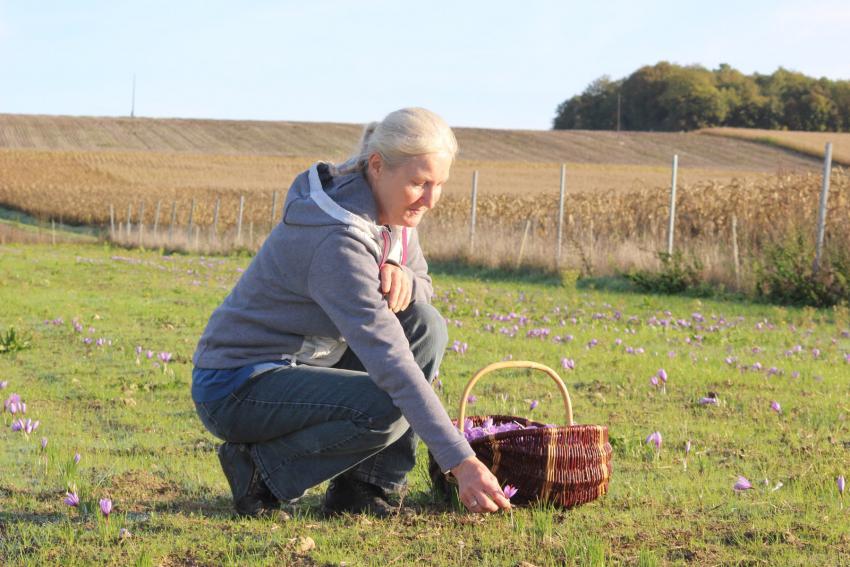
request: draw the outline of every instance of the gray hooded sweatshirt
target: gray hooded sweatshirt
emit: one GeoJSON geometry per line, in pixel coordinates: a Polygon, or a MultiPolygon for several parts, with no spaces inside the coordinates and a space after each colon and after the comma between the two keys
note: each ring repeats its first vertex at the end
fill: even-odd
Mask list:
{"type": "Polygon", "coordinates": [[[365,177],[359,172],[332,178],[327,164],[318,163],[296,178],[286,197],[282,222],[276,226],[232,291],[211,316],[192,360],[196,367],[211,369],[237,368],[250,364],[285,359],[322,366],[333,365],[349,345],[378,387],[389,394],[415,432],[423,439],[444,472],[475,453],[454,425],[415,361],[400,323],[380,291],[380,265],[389,260],[400,265],[413,283],[413,301],[429,303],[433,291],[415,229],[393,230],[377,225],[377,205],[365,177]]]}

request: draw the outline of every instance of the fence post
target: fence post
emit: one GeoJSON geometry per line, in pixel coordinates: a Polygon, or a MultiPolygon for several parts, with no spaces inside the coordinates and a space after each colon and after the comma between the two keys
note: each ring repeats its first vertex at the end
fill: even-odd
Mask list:
{"type": "Polygon", "coordinates": [[[55,219],[51,219],[51,225],[52,241],[52,245],[55,246],[56,242],[55,219]]]}
{"type": "Polygon", "coordinates": [[[667,254],[672,256],[673,250],[675,218],[676,194],[678,160],[678,156],[677,154],[673,156],[672,167],[671,191],[670,204],[670,210],[668,230],[667,254]]]}
{"type": "Polygon", "coordinates": [[[736,288],[740,291],[740,265],[738,241],[737,228],[737,217],[733,212],[731,220],[732,238],[734,269],[736,288]]]}
{"type": "Polygon", "coordinates": [[[194,197],[191,202],[191,206],[189,215],[187,233],[188,239],[192,240],[191,239],[193,235],[192,233],[194,224],[193,221],[195,206],[196,202],[194,197]]]}
{"type": "Polygon", "coordinates": [[[832,142],[827,142],[825,149],[825,154],[823,172],[823,182],[819,208],[817,232],[817,237],[816,254],[813,268],[813,272],[817,274],[819,270],[825,232],[828,193],[829,193],[831,169],[832,151],[832,142]]]}
{"type": "Polygon", "coordinates": [[[173,243],[173,231],[176,220],[176,199],[172,203],[171,218],[168,233],[168,238],[169,244],[173,243]]]}
{"type": "Polygon", "coordinates": [[[477,200],[478,170],[474,170],[473,173],[472,183],[471,204],[470,230],[469,237],[469,255],[472,256],[474,252],[474,242],[476,222],[477,200]]]}
{"type": "Polygon", "coordinates": [[[240,202],[238,215],[237,228],[237,232],[236,241],[237,245],[241,244],[242,223],[243,217],[245,199],[244,195],[240,197],[240,202]]]}
{"type": "Polygon", "coordinates": [[[139,211],[139,230],[138,234],[139,238],[139,246],[143,246],[143,238],[144,206],[145,206],[144,201],[141,201],[139,211]]]}
{"type": "Polygon", "coordinates": [[[129,240],[131,233],[132,222],[131,221],[132,205],[128,204],[127,214],[126,221],[126,236],[129,240]]]}
{"type": "Polygon", "coordinates": [[[558,216],[557,239],[556,268],[560,270],[561,262],[564,215],[565,197],[565,184],[566,166],[562,162],[560,172],[560,186],[559,209],[558,216]]]}
{"type": "Polygon", "coordinates": [[[196,226],[194,232],[194,246],[196,252],[199,249],[200,231],[200,226],[196,226]]]}
{"type": "Polygon", "coordinates": [[[248,245],[249,249],[253,249],[254,243],[254,223],[252,219],[249,223],[249,243],[248,245]]]}
{"type": "Polygon", "coordinates": [[[161,200],[157,200],[154,223],[153,234],[154,240],[157,240],[159,219],[161,206],[161,200]]]}
{"type": "Polygon", "coordinates": [[[522,238],[517,260],[516,267],[519,270],[523,256],[527,240],[531,224],[531,219],[527,219],[525,224],[524,233],[522,238]]]}
{"type": "Polygon", "coordinates": [[[115,238],[115,224],[114,207],[111,203],[110,206],[110,238],[114,240],[115,238]]]}
{"type": "Polygon", "coordinates": [[[214,216],[212,228],[210,238],[210,240],[214,242],[217,236],[217,228],[219,217],[221,199],[217,198],[215,203],[214,216]]]}
{"type": "Polygon", "coordinates": [[[274,190],[273,195],[271,213],[269,233],[274,229],[276,219],[276,215],[275,215],[277,203],[278,196],[278,192],[274,190]]]}

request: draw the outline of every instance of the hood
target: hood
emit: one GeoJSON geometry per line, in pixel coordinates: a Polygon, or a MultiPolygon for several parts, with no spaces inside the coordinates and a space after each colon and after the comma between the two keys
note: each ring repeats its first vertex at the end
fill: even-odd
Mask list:
{"type": "Polygon", "coordinates": [[[309,170],[299,175],[288,192],[284,209],[283,222],[289,225],[312,226],[346,225],[360,230],[377,238],[383,229],[377,224],[377,206],[370,187],[363,174],[359,172],[333,177],[328,164],[320,162],[311,166],[309,170]]]}

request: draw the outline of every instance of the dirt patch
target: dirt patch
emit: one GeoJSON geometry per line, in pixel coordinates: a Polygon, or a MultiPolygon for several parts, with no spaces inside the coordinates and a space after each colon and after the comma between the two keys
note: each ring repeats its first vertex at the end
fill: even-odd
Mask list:
{"type": "Polygon", "coordinates": [[[126,511],[138,512],[151,510],[158,504],[169,504],[184,500],[185,492],[174,482],[163,478],[155,474],[145,471],[132,470],[115,476],[111,480],[109,490],[116,497],[120,496],[121,501],[126,511]]]}

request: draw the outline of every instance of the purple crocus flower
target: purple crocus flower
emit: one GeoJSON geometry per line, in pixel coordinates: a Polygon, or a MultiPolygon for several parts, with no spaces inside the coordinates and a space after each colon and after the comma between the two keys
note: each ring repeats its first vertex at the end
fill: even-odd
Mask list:
{"type": "MultiPolygon", "coordinates": [[[[6,388],[8,384],[8,381],[3,380],[5,381],[0,381],[0,390],[6,388]]],[[[848,355],[848,361],[850,361],[850,355],[848,355]]]]}
{"type": "Polygon", "coordinates": [[[66,496],[64,500],[65,504],[71,507],[75,507],[79,506],[80,500],[75,490],[71,492],[66,492],[66,496]]]}
{"type": "Polygon", "coordinates": [[[99,500],[100,509],[103,515],[108,518],[112,510],[113,506],[111,499],[107,498],[99,500]]]}
{"type": "Polygon", "coordinates": [[[648,444],[654,445],[656,450],[660,450],[662,443],[662,435],[659,431],[655,431],[646,438],[645,442],[648,444]]]}
{"type": "Polygon", "coordinates": [[[22,419],[17,419],[12,422],[11,427],[11,431],[15,432],[24,430],[24,423],[22,419]]]}
{"type": "Polygon", "coordinates": [[[539,405],[539,401],[537,400],[533,400],[530,405],[530,410],[534,410],[539,405]]]}
{"type": "Polygon", "coordinates": [[[159,358],[163,363],[167,363],[171,360],[172,356],[173,355],[169,352],[160,352],[159,354],[159,358]]]}
{"type": "Polygon", "coordinates": [[[737,480],[733,487],[736,492],[742,492],[748,490],[753,489],[752,484],[748,480],[748,479],[743,476],[738,476],[737,480]]]}
{"type": "Polygon", "coordinates": [[[668,376],[665,370],[662,368],[663,369],[659,369],[657,375],[660,380],[664,383],[666,384],[668,376]]]}
{"type": "Polygon", "coordinates": [[[78,452],[74,454],[73,460],[75,464],[79,464],[80,460],[81,460],[81,456],[78,452]]]}
{"type": "Polygon", "coordinates": [[[562,367],[566,370],[573,370],[575,367],[575,362],[573,359],[567,358],[563,358],[562,357],[561,362],[562,367]]]}
{"type": "Polygon", "coordinates": [[[716,405],[720,402],[719,401],[716,397],[702,397],[699,401],[700,406],[701,405],[716,405]]]}
{"type": "Polygon", "coordinates": [[[146,353],[146,358],[148,359],[152,359],[154,355],[154,352],[151,350],[147,350],[146,353]]]}
{"type": "Polygon", "coordinates": [[[41,447],[43,451],[47,449],[46,448],[48,444],[48,440],[46,437],[42,437],[41,440],[41,447]]]}
{"type": "Polygon", "coordinates": [[[508,499],[510,499],[516,494],[518,490],[517,488],[513,486],[508,484],[503,489],[503,491],[505,495],[508,499]]]}
{"type": "Polygon", "coordinates": [[[24,432],[28,435],[35,431],[39,427],[40,423],[38,420],[34,421],[28,418],[24,425],[24,432]]]}
{"type": "Polygon", "coordinates": [[[473,395],[469,395],[467,399],[467,402],[470,404],[474,404],[477,400],[477,396],[473,395]]]}
{"type": "Polygon", "coordinates": [[[837,477],[836,481],[839,494],[842,498],[845,488],[845,476],[841,475],[837,477]]]}
{"type": "Polygon", "coordinates": [[[781,413],[781,407],[778,401],[772,401],[770,405],[771,409],[772,410],[777,413],[781,413]]]}
{"type": "Polygon", "coordinates": [[[143,350],[141,345],[137,345],[135,348],[135,352],[138,357],[142,352],[142,350],[143,350]]]}

